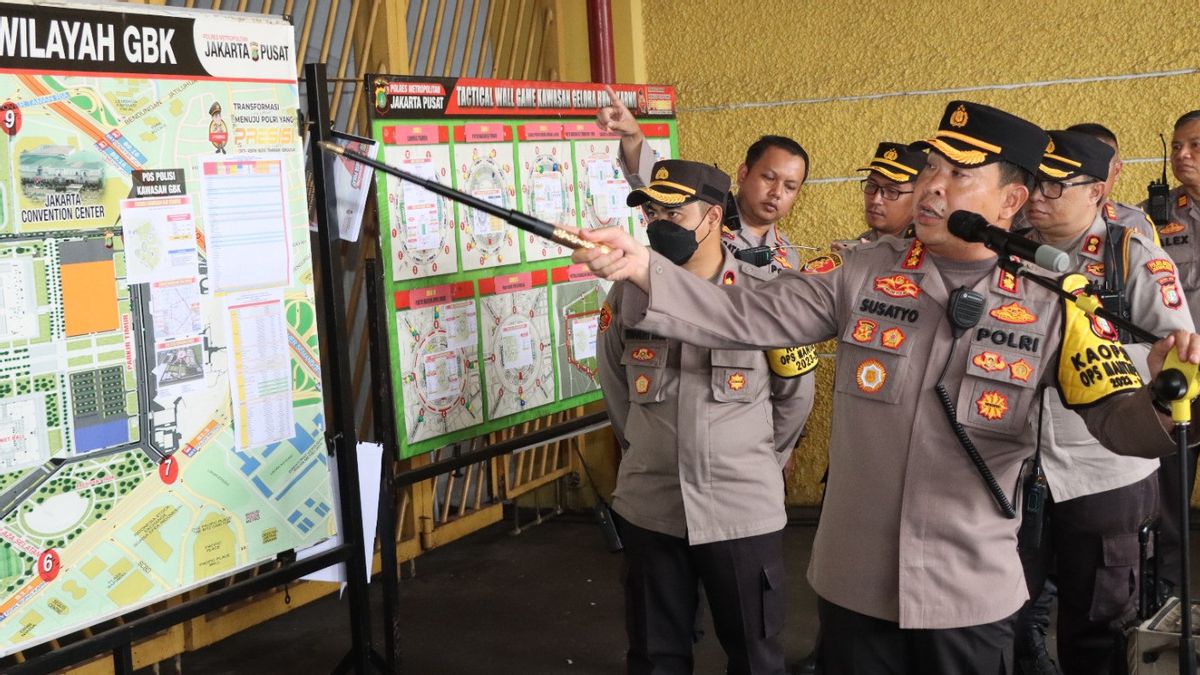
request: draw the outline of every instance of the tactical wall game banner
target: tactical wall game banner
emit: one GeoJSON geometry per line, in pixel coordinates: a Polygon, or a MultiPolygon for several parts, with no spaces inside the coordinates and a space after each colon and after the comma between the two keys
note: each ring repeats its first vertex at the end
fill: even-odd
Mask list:
{"type": "MultiPolygon", "coordinates": [[[[416,185],[376,173],[385,280],[389,301],[389,346],[402,458],[599,399],[596,352],[598,318],[608,286],[570,262],[568,248],[520,231],[499,218],[461,206],[416,185]]],[[[367,75],[373,136],[379,145],[378,159],[410,173],[439,182],[506,209],[519,210],[548,222],[585,228],[624,227],[645,243],[646,224],[639,211],[624,206],[629,189],[618,166],[619,137],[602,132],[594,122],[596,109],[609,100],[601,84],[367,75]]],[[[637,117],[652,149],[663,159],[677,156],[674,88],[657,85],[613,85],[614,90],[637,117]]]]}
{"type": "Polygon", "coordinates": [[[335,527],[326,450],[303,167],[297,124],[298,95],[292,26],[279,20],[138,6],[102,7],[92,3],[53,7],[0,3],[0,656],[166,598],[332,536],[335,527]]]}

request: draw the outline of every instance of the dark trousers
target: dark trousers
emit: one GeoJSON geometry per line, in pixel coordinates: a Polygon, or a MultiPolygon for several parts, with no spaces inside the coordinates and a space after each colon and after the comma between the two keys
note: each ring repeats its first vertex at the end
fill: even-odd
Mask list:
{"type": "Polygon", "coordinates": [[[692,649],[701,585],[709,604],[715,632],[728,658],[727,673],[738,675],[784,675],[784,655],[780,634],[783,624],[785,602],[782,539],[782,531],[716,543],[690,546],[687,540],[646,530],[616,517],[624,544],[626,620],[628,641],[627,670],[632,675],[670,675],[692,673],[694,663],[692,649]]]}
{"type": "Polygon", "coordinates": [[[897,623],[861,614],[818,598],[818,608],[822,633],[819,651],[820,672],[841,675],[1011,675],[1014,615],[993,623],[953,629],[901,629],[897,623]]]}
{"type": "MultiPolygon", "coordinates": [[[[1159,471],[1160,527],[1155,549],[1160,577],[1174,588],[1178,586],[1181,560],[1181,537],[1179,499],[1181,484],[1181,478],[1178,453],[1161,458],[1161,465],[1159,471]]],[[[1188,476],[1188,494],[1191,495],[1194,487],[1196,475],[1197,448],[1193,447],[1190,451],[1188,476]]],[[[1194,443],[1193,431],[1188,433],[1194,443]]]]}
{"type": "Polygon", "coordinates": [[[1031,600],[1019,614],[1017,656],[1022,656],[1029,647],[1030,622],[1039,622],[1038,600],[1049,572],[1055,569],[1058,589],[1058,611],[1057,632],[1059,664],[1066,675],[1100,675],[1125,672],[1125,652],[1121,629],[1136,616],[1138,569],[1138,530],[1142,522],[1158,509],[1158,476],[1153,474],[1131,485],[1062,502],[1047,501],[1041,548],[1021,553],[1031,600]]]}

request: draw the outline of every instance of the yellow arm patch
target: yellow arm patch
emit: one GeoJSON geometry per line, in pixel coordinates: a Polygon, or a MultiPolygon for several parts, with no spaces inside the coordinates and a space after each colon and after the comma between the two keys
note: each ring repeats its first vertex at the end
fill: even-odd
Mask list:
{"type": "MultiPolygon", "coordinates": [[[[1089,406],[1117,393],[1136,390],[1144,384],[1128,354],[1117,338],[1117,328],[1105,319],[1089,316],[1073,302],[1064,299],[1063,334],[1058,370],[1058,381],[1064,404],[1072,408],[1089,406]]],[[[1063,278],[1062,289],[1077,295],[1081,294],[1088,281],[1083,275],[1073,274],[1063,278]]]]}
{"type": "Polygon", "coordinates": [[[769,350],[766,353],[771,370],[774,375],[785,378],[791,378],[803,375],[815,369],[817,365],[817,358],[814,346],[803,346],[769,350]]]}

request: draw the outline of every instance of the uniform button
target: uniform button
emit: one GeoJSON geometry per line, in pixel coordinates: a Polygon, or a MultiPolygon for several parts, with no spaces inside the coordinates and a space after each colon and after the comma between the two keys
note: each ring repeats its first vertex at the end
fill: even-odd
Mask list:
{"type": "Polygon", "coordinates": [[[660,265],[656,265],[655,268],[655,273],[658,274],[662,274],[663,270],[662,266],[660,265]]]}

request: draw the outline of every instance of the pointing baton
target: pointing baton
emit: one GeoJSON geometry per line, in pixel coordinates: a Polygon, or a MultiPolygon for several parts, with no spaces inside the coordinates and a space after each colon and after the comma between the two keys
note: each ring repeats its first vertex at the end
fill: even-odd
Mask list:
{"type": "Polygon", "coordinates": [[[431,192],[502,219],[520,229],[545,239],[559,243],[572,249],[598,249],[604,253],[608,253],[608,248],[583,239],[569,231],[515,210],[505,209],[482,199],[410,173],[406,172],[362,154],[349,150],[329,141],[321,141],[317,143],[322,149],[374,168],[401,179],[418,185],[431,192]]]}

